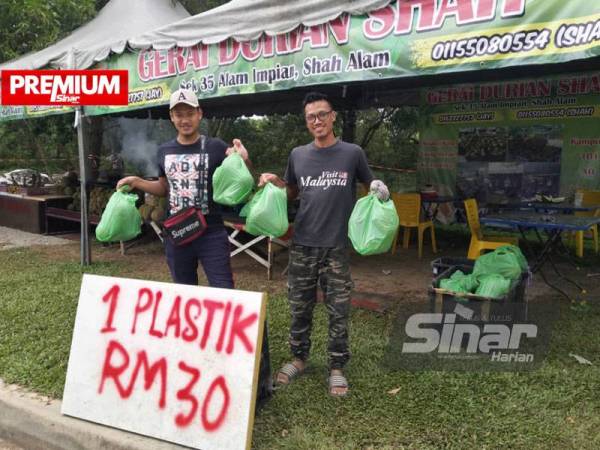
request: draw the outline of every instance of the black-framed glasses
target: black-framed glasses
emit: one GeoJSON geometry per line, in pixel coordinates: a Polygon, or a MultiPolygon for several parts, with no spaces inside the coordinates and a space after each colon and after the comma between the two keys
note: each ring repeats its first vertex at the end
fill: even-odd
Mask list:
{"type": "Polygon", "coordinates": [[[327,119],[329,115],[333,110],[328,110],[330,111],[320,111],[315,114],[309,114],[305,115],[305,118],[307,122],[312,123],[316,122],[317,117],[320,121],[323,121],[327,119]]]}

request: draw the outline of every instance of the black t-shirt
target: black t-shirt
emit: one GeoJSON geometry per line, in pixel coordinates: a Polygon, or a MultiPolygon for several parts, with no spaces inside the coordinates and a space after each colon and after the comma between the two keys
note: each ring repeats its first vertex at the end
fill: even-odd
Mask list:
{"type": "Polygon", "coordinates": [[[222,224],[221,207],[213,202],[212,187],[212,180],[215,169],[220,166],[226,156],[227,144],[220,139],[216,138],[205,138],[204,150],[202,150],[202,138],[192,144],[186,145],[181,144],[175,139],[161,145],[158,150],[158,165],[160,177],[166,177],[169,185],[168,201],[169,207],[168,214],[172,215],[184,208],[194,206],[200,209],[205,216],[208,224],[222,224]]]}
{"type": "Polygon", "coordinates": [[[370,183],[373,178],[364,151],[357,145],[338,140],[334,145],[324,148],[317,148],[314,143],[294,148],[289,156],[287,169],[284,178],[288,185],[296,185],[299,190],[300,205],[295,218],[293,242],[297,244],[312,247],[335,247],[347,245],[348,239],[347,235],[348,223],[355,201],[355,181],[370,183]]]}

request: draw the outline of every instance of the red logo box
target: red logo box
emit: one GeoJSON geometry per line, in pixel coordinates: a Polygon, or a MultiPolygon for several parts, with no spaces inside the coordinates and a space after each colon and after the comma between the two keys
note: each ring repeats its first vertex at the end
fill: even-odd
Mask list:
{"type": "Polygon", "coordinates": [[[128,104],[128,70],[1,70],[0,75],[1,79],[0,92],[0,105],[23,106],[27,105],[46,106],[77,106],[81,105],[94,106],[116,106],[128,104]]]}

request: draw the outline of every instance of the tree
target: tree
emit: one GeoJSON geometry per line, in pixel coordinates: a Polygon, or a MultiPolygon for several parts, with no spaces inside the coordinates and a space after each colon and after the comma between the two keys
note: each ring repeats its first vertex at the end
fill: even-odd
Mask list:
{"type": "MultiPolygon", "coordinates": [[[[29,52],[40,50],[59,40],[75,29],[93,18],[96,13],[96,2],[92,0],[0,0],[0,61],[4,62],[18,57],[29,52]]],[[[47,171],[58,170],[56,164],[49,161],[60,158],[60,164],[64,167],[76,165],[76,137],[72,127],[72,116],[47,117],[34,120],[0,123],[0,159],[4,170],[25,164],[47,171]],[[34,160],[36,164],[20,162],[24,159],[34,160]]]]}
{"type": "Polygon", "coordinates": [[[303,115],[299,114],[288,114],[249,118],[245,117],[236,118],[212,119],[207,122],[209,135],[218,136],[229,143],[235,138],[241,139],[249,150],[254,167],[259,171],[267,171],[282,174],[285,169],[289,153],[292,148],[310,141],[310,137],[307,133],[303,115]]]}
{"type": "Polygon", "coordinates": [[[179,1],[190,14],[195,15],[204,12],[222,5],[229,2],[226,0],[181,0],[179,1]]]}
{"type": "Polygon", "coordinates": [[[90,20],[96,13],[94,0],[0,0],[0,9],[2,13],[0,17],[0,62],[5,62],[32,51],[39,50],[60,39],[82,24],[90,20]]]}

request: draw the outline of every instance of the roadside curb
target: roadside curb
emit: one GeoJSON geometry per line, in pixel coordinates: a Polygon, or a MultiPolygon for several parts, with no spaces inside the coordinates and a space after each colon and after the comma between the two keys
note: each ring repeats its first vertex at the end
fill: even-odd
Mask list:
{"type": "Polygon", "coordinates": [[[17,385],[7,385],[0,379],[0,436],[27,449],[65,450],[172,450],[188,448],[104,426],[62,415],[60,411],[62,402],[27,391],[17,385]]]}

